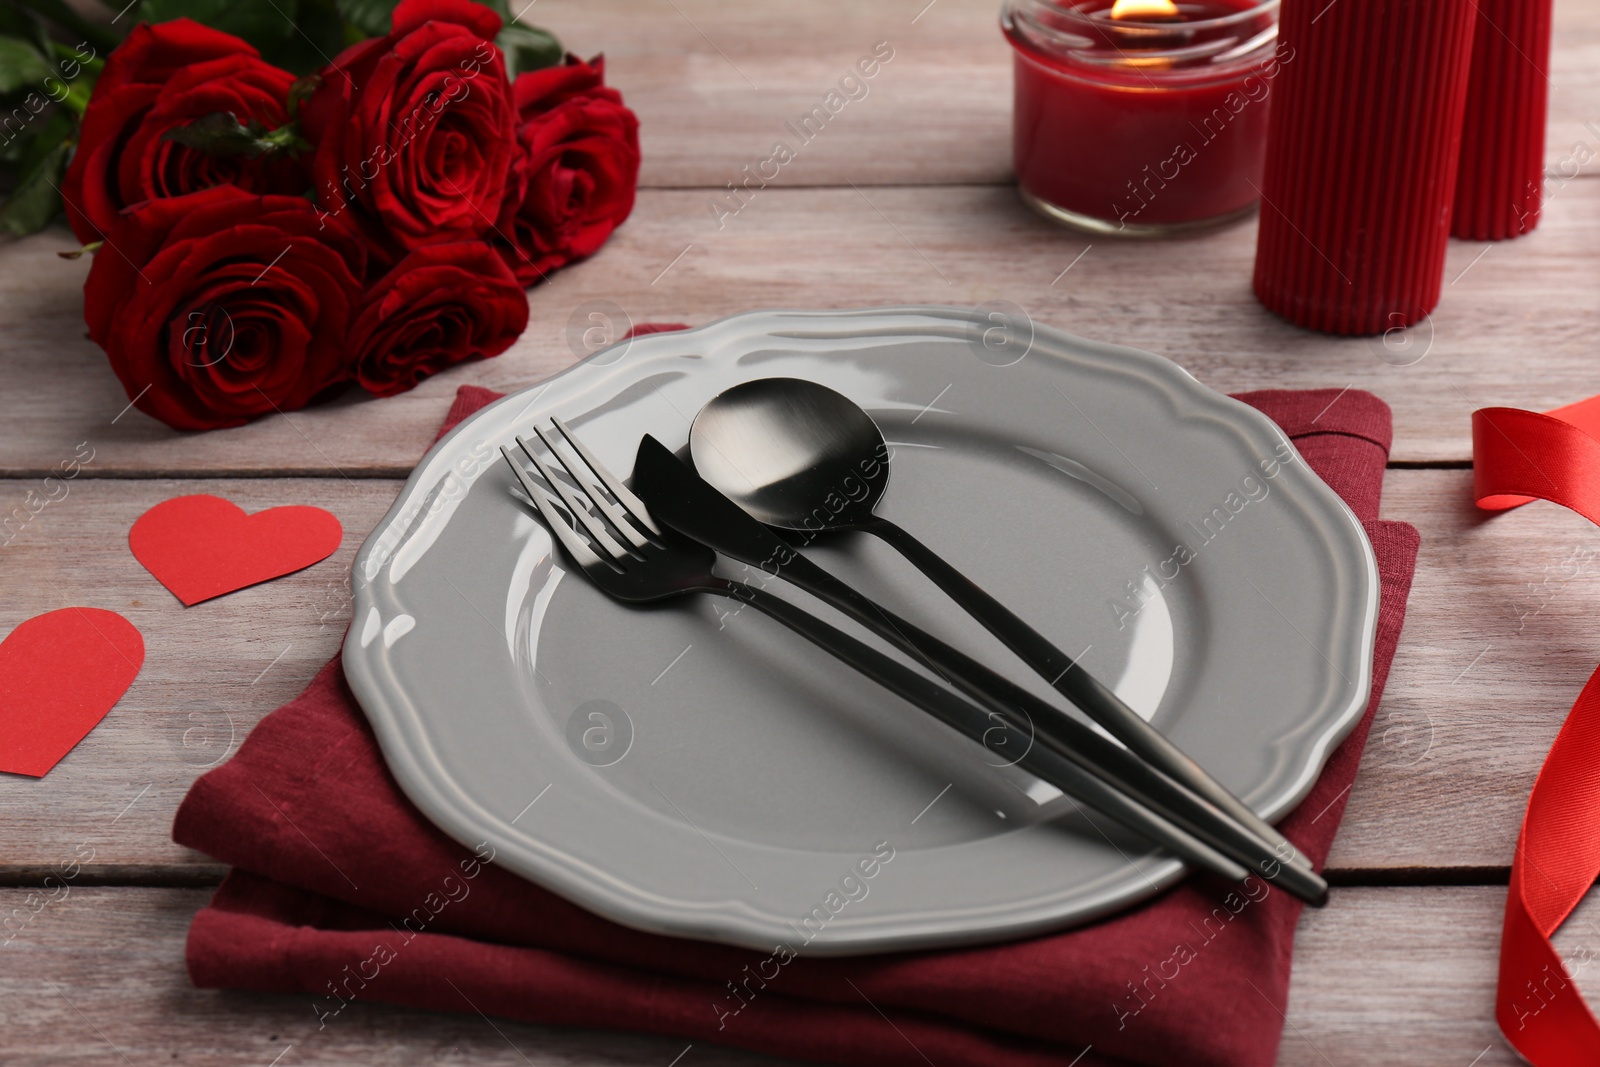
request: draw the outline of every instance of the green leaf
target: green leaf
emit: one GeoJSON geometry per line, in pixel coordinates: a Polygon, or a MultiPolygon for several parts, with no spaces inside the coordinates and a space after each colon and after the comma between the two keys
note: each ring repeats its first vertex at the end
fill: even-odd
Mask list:
{"type": "Polygon", "coordinates": [[[365,37],[381,36],[390,32],[392,11],[399,0],[336,0],[337,11],[345,21],[365,37]]]}
{"type": "MultiPolygon", "coordinates": [[[[81,15],[63,0],[0,0],[6,6],[17,12],[31,12],[70,32],[69,40],[74,39],[92,44],[101,54],[109,52],[121,41],[122,33],[94,22],[81,15]]],[[[124,28],[131,25],[131,21],[123,23],[124,28]]]]}
{"type": "Polygon", "coordinates": [[[85,75],[66,83],[68,92],[58,102],[80,119],[85,113],[91,98],[97,75],[85,75]]]}
{"type": "Polygon", "coordinates": [[[25,88],[41,89],[44,79],[53,75],[54,69],[30,42],[16,37],[4,36],[0,38],[0,96],[16,93],[25,88]]]}
{"type": "Polygon", "coordinates": [[[243,123],[231,112],[214,112],[183,126],[166,131],[163,138],[209,154],[220,155],[244,155],[252,158],[289,151],[299,151],[310,147],[299,135],[293,123],[270,131],[253,119],[248,125],[243,123]]]}
{"type": "Polygon", "coordinates": [[[186,125],[168,130],[162,138],[209,154],[257,156],[265,154],[270,148],[261,140],[266,129],[253,120],[247,127],[231,112],[216,112],[201,117],[186,125]]]}
{"type": "Polygon", "coordinates": [[[20,173],[30,169],[58,144],[76,137],[77,123],[71,114],[57,108],[45,112],[28,127],[28,134],[7,146],[7,152],[3,158],[16,164],[16,171],[20,173]]]}
{"type": "MultiPolygon", "coordinates": [[[[392,13],[399,0],[335,0],[339,12],[349,27],[364,37],[380,36],[389,33],[392,27],[392,13]]],[[[477,0],[497,13],[506,27],[514,26],[508,0],[477,0]]]]}
{"type": "Polygon", "coordinates": [[[72,146],[70,141],[62,140],[47,151],[24,173],[20,182],[0,208],[0,228],[17,236],[23,236],[42,230],[62,208],[58,188],[67,165],[72,146]]]}
{"type": "Polygon", "coordinates": [[[35,45],[42,55],[48,55],[52,45],[49,29],[39,17],[31,12],[0,3],[0,35],[16,37],[26,40],[35,45]]]}
{"type": "Polygon", "coordinates": [[[514,80],[519,74],[561,64],[565,55],[563,47],[553,35],[544,30],[519,24],[508,24],[496,38],[496,42],[504,54],[508,77],[514,80]]]}
{"type": "Polygon", "coordinates": [[[28,152],[35,134],[30,124],[19,131],[6,131],[11,138],[0,145],[0,195],[4,195],[3,191],[14,184],[13,180],[21,168],[20,162],[28,152]]]}
{"type": "Polygon", "coordinates": [[[322,84],[321,74],[311,73],[296,79],[291,85],[287,95],[286,104],[287,114],[291,121],[297,120],[301,106],[311,97],[322,84]]]}
{"type": "Polygon", "coordinates": [[[506,0],[477,0],[499,15],[504,25],[510,25],[514,22],[506,0]]]}
{"type": "Polygon", "coordinates": [[[56,147],[65,143],[70,147],[77,135],[77,125],[74,115],[60,108],[51,108],[40,113],[0,148],[0,203],[22,188],[28,176],[56,147]]]}
{"type": "Polygon", "coordinates": [[[264,59],[297,74],[305,74],[317,71],[330,64],[347,45],[344,25],[336,8],[335,0],[298,0],[298,9],[295,19],[297,28],[274,47],[262,49],[264,59]]]}
{"type": "Polygon", "coordinates": [[[267,61],[298,74],[318,69],[331,62],[344,45],[343,27],[332,0],[143,0],[139,17],[153,23],[187,17],[215,29],[238,36],[256,47],[267,61]]]}
{"type": "Polygon", "coordinates": [[[80,42],[80,46],[71,46],[57,41],[47,41],[54,57],[59,61],[57,65],[63,79],[81,77],[84,72],[97,77],[106,65],[104,56],[96,53],[91,47],[87,53],[82,49],[89,47],[87,42],[80,42]]]}
{"type": "Polygon", "coordinates": [[[298,12],[295,0],[203,0],[144,0],[139,11],[141,20],[156,23],[187,17],[215,29],[243,38],[260,49],[264,44],[277,45],[294,32],[294,20],[298,12]]]}

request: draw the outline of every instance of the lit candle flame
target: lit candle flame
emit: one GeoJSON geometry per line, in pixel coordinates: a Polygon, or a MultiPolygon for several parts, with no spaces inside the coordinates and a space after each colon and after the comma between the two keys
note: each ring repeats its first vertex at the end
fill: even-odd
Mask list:
{"type": "Polygon", "coordinates": [[[1110,14],[1113,19],[1155,20],[1177,18],[1180,14],[1178,6],[1171,0],[1115,0],[1110,14]]]}

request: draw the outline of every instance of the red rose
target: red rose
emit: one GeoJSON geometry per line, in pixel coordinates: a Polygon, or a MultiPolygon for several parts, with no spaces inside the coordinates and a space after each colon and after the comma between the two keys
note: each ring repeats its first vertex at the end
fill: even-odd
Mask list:
{"type": "Polygon", "coordinates": [[[561,265],[593,254],[632,210],[640,159],[636,118],[617,91],[604,86],[603,58],[597,57],[590,65],[571,55],[565,65],[519,75],[512,90],[519,117],[517,131],[519,151],[498,230],[502,255],[525,285],[532,284],[561,265]]]}
{"type": "Polygon", "coordinates": [[[315,195],[329,213],[343,216],[369,240],[382,266],[389,266],[406,251],[427,244],[478,238],[490,229],[500,210],[514,145],[513,113],[503,59],[492,41],[502,22],[490,9],[471,0],[404,0],[394,9],[391,34],[351,46],[321,73],[321,86],[303,110],[303,128],[317,148],[312,165],[315,195]]]}
{"type": "Polygon", "coordinates": [[[253,195],[226,185],[179,197],[151,201],[128,210],[117,221],[95,258],[85,285],[85,315],[91,336],[106,352],[129,397],[141,409],[177,429],[203,429],[239,425],[258,415],[299,408],[347,376],[342,364],[346,335],[358,309],[365,251],[359,239],[332,220],[320,220],[316,209],[302,197],[253,195]]]}
{"type": "Polygon", "coordinates": [[[264,62],[247,42],[182,18],[156,25],[140,24],[108,58],[85,114],[78,147],[61,188],[69,221],[80,242],[91,243],[109,232],[123,208],[150,199],[178,196],[211,186],[230,183],[254,192],[300,193],[309,184],[300,165],[286,158],[210,155],[164,139],[166,133],[213,112],[232,112],[241,122],[256,121],[270,129],[287,123],[285,106],[292,75],[264,62]]]}
{"type": "Polygon", "coordinates": [[[425,246],[413,251],[370,289],[350,336],[348,348],[356,379],[368,391],[380,397],[404,392],[440,370],[469,359],[494,357],[508,348],[527,326],[529,306],[523,289],[492,247],[480,241],[425,246]]]}

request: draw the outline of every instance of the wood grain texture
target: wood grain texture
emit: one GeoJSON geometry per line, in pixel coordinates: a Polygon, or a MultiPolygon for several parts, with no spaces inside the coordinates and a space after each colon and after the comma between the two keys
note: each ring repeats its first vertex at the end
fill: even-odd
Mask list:
{"type": "Polygon", "coordinates": [[[1399,461],[1464,461],[1469,455],[1467,414],[1484,403],[1549,408],[1597,389],[1590,341],[1600,303],[1600,182],[1564,179],[1560,163],[1582,142],[1600,159],[1600,136],[1583,125],[1600,115],[1600,7],[1574,0],[1559,3],[1551,129],[1552,181],[1546,221],[1535,235],[1499,245],[1453,244],[1442,303],[1429,324],[1385,340],[1328,338],[1292,328],[1261,309],[1249,292],[1255,223],[1188,240],[1136,245],[1088,240],[1037,219],[1005,185],[1009,70],[992,0],[758,5],[702,0],[634,0],[544,0],[537,15],[581,51],[603,41],[615,79],[644,116],[646,185],[697,188],[642,191],[634,216],[597,257],[530,291],[531,326],[511,351],[491,363],[463,367],[381,403],[350,396],[330,405],[199,438],[174,433],[136,410],[83,329],[81,285],[89,264],[51,255],[74,244],[64,228],[0,245],[0,474],[46,472],[86,439],[99,448],[98,470],[120,474],[237,472],[404,473],[423,450],[456,385],[469,380],[509,389],[534,383],[589,351],[581,340],[594,300],[621,307],[624,321],[705,321],[750,308],[1013,301],[1042,323],[1170,355],[1219,389],[1348,384],[1375,391],[1395,405],[1399,461]],[[862,99],[847,106],[776,180],[731,217],[713,210],[713,196],[770,153],[773,131],[820,100],[840,73],[879,40],[905,41],[862,99]],[[760,93],[746,85],[735,66],[760,75],[760,93]],[[877,188],[892,181],[936,187],[877,188]]]}
{"type": "MultiPolygon", "coordinates": [[[[305,1064],[468,1065],[524,1067],[665,1067],[688,1043],[622,1033],[539,1027],[483,1017],[464,1003],[461,1014],[420,1012],[355,1001],[320,1029],[312,996],[250,994],[196,990],[188,981],[182,958],[188,922],[209,897],[209,890],[85,888],[69,884],[65,896],[37,911],[24,889],[0,890],[0,917],[28,915],[10,943],[0,947],[0,1016],[5,1028],[4,1062],[15,1067],[176,1063],[226,1067],[298,1067],[305,1064]]],[[[778,1066],[784,1062],[700,1044],[683,1067],[778,1066]]]]}
{"type": "MultiPolygon", "coordinates": [[[[1012,54],[999,29],[1000,0],[810,0],[803,4],[750,4],[724,0],[541,0],[524,18],[553,30],[575,52],[606,54],[608,81],[620,88],[640,117],[644,186],[721,188],[742,178],[742,168],[768,158],[779,139],[799,149],[795,161],[782,167],[781,185],[993,184],[1011,181],[1012,54]],[[889,42],[895,55],[866,86],[866,95],[845,105],[820,135],[801,147],[785,125],[819,104],[845,73],[879,41],[889,42]]],[[[1586,0],[1557,0],[1547,159],[1552,170],[1600,171],[1600,130],[1584,125],[1600,119],[1600,10],[1586,0]]]]}
{"type": "MultiPolygon", "coordinates": [[[[202,1062],[210,1067],[264,1067],[268,1064],[467,1064],[557,1067],[667,1067],[687,1044],[670,1039],[489,1021],[464,1006],[460,1014],[405,1011],[357,1000],[319,1030],[312,995],[255,995],[194,990],[182,969],[183,940],[189,919],[208,897],[207,890],[69,887],[64,898],[33,914],[24,889],[0,890],[0,916],[30,914],[0,958],[0,1015],[6,1027],[6,1063],[26,1067],[112,1063],[202,1062]]],[[[1279,1062],[1284,1067],[1372,1064],[1508,1067],[1519,1062],[1495,1031],[1491,1012],[1503,889],[1457,888],[1338,890],[1328,908],[1302,917],[1279,1062]]],[[[1600,906],[1582,906],[1556,940],[1587,992],[1596,991],[1595,968],[1582,966],[1600,944],[1595,925],[1600,906]]],[[[682,1065],[776,1067],[780,1061],[696,1042],[682,1065]]]]}
{"type": "MultiPolygon", "coordinates": [[[[1600,390],[1592,339],[1600,301],[1600,4],[1557,0],[1545,222],[1534,236],[1503,244],[1452,244],[1441,305],[1429,325],[1382,341],[1311,336],[1271,317],[1249,295],[1256,224],[1160,245],[1093,242],[1042,222],[1019,205],[1010,182],[1010,54],[996,27],[998,0],[815,0],[803,5],[706,0],[543,0],[526,14],[584,55],[605,51],[609,76],[641,116],[645,165],[637,211],[599,256],[530,291],[531,327],[505,357],[452,371],[382,403],[356,398],[210,435],[176,435],[136,410],[83,330],[81,285],[88,265],[51,254],[74,244],[64,229],[0,245],[0,523],[80,444],[95,450],[86,474],[0,547],[0,635],[34,614],[77,602],[120,610],[145,632],[145,671],[106,721],[42,781],[0,775],[0,884],[29,885],[92,849],[67,898],[32,916],[0,951],[1,1061],[26,1065],[93,1063],[464,1063],[663,1067],[686,1050],[677,1042],[358,1005],[321,1032],[305,999],[193,991],[182,971],[182,936],[206,889],[156,888],[215,880],[222,867],[169,841],[172,814],[193,779],[230,753],[259,718],[297,693],[337,649],[348,615],[348,562],[432,437],[459,383],[521,389],[577,360],[590,310],[622,309],[612,322],[705,321],[749,308],[1014,301],[1041,323],[1166,354],[1219,390],[1347,385],[1373,390],[1393,405],[1400,463],[1460,463],[1470,459],[1469,411],[1484,404],[1549,409],[1600,390]],[[186,610],[127,554],[126,529],[152,503],[187,492],[218,492],[252,511],[282,503],[319,503],[342,518],[347,537],[335,556],[295,575],[186,610]],[[881,40],[895,55],[736,215],[714,211],[713,198],[744,177],[881,40]]],[[[1467,470],[1390,470],[1384,514],[1416,523],[1424,538],[1406,631],[1330,863],[1336,880],[1421,882],[1405,888],[1339,888],[1331,907],[1302,919],[1280,1062],[1291,1067],[1365,1062],[1500,1067],[1518,1062],[1493,1028],[1493,983],[1503,889],[1425,883],[1503,877],[1529,787],[1569,705],[1600,657],[1600,530],[1543,503],[1487,521],[1470,506],[1467,470]]],[[[1599,996],[1600,904],[1584,903],[1556,939],[1582,987],[1599,996]]],[[[682,1065],[780,1062],[697,1044],[682,1065]]],[[[0,923],[27,906],[27,889],[0,889],[0,923]]]]}
{"type": "Polygon", "coordinates": [[[1383,514],[1416,524],[1422,541],[1405,628],[1357,781],[1330,860],[1335,869],[1435,867],[1442,857],[1461,868],[1508,868],[1529,791],[1544,757],[1576,697],[1600,658],[1600,529],[1563,508],[1539,502],[1492,518],[1472,506],[1470,471],[1391,470],[1387,476],[1383,514]]]}
{"type": "MultiPolygon", "coordinates": [[[[86,873],[90,878],[218,877],[224,868],[170,842],[171,817],[193,779],[228,756],[263,715],[292,698],[336,652],[349,618],[349,568],[358,546],[393,501],[400,484],[380,480],[296,479],[193,481],[87,479],[70,481],[68,496],[40,511],[0,552],[0,634],[39,613],[74,604],[118,610],[142,631],[148,651],[140,677],[106,719],[42,780],[0,774],[0,875],[16,882],[50,869],[77,844],[86,841],[96,854],[86,873]],[[226,497],[251,512],[283,504],[314,504],[334,512],[346,529],[341,546],[330,558],[297,573],[186,609],[136,561],[127,547],[127,530],[144,510],[170,496],[206,492],[226,497]]],[[[27,483],[0,482],[1,499],[20,498],[27,483]]]]}
{"type": "Polygon", "coordinates": [[[935,303],[970,307],[995,298],[1013,302],[1042,324],[1167,355],[1221,391],[1277,387],[1358,387],[1387,398],[1395,412],[1397,461],[1467,461],[1471,410],[1491,403],[1547,409],[1600,390],[1592,338],[1600,313],[1600,182],[1583,179],[1552,200],[1545,226],[1527,238],[1496,244],[1452,244],[1443,301],[1432,319],[1403,336],[1339,339],[1302,331],[1265,312],[1250,292],[1255,222],[1184,242],[1089,242],[1038,219],[1004,186],[767,190],[719,230],[702,191],[649,191],[602,254],[529,291],[531,326],[506,355],[446,372],[401,396],[378,401],[351,394],[333,403],[202,436],[175,433],[133,408],[102,354],[83,334],[81,284],[87,265],[50,254],[68,242],[59,230],[0,247],[0,353],[6,381],[0,392],[0,474],[46,473],[86,440],[96,449],[94,472],[120,475],[290,472],[403,475],[426,448],[458,384],[474,381],[503,391],[528,386],[579,358],[591,311],[607,313],[618,337],[628,322],[675,321],[699,324],[749,309],[935,303]]]}
{"type": "Polygon", "coordinates": [[[608,82],[618,87],[640,118],[643,186],[724,188],[770,157],[780,140],[796,152],[776,182],[784,185],[989,184],[1011,180],[1011,51],[999,30],[999,0],[890,0],[868,3],[832,0],[795,5],[747,4],[722,0],[612,0],[599,4],[544,1],[524,18],[554,30],[569,48],[585,55],[605,51],[608,82]],[[808,141],[788,128],[823,104],[830,90],[845,101],[808,141]],[[872,77],[840,85],[877,46],[877,55],[892,55],[872,77]]]}
{"type": "MultiPolygon", "coordinates": [[[[285,478],[180,481],[99,479],[74,482],[67,498],[46,508],[0,552],[0,634],[35,614],[74,603],[120,610],[143,631],[148,650],[143,674],[108,718],[43,781],[0,775],[0,879],[16,883],[49,868],[71,844],[87,838],[97,851],[88,875],[97,879],[216,877],[221,868],[169,840],[172,815],[192,779],[226,756],[263,715],[294,696],[336,651],[348,619],[348,568],[355,550],[400,489],[395,481],[285,478]],[[314,504],[332,510],[345,525],[345,539],[336,555],[300,573],[186,609],[126,552],[126,530],[143,510],[174,494],[216,492],[252,511],[284,503],[314,504]]],[[[1575,696],[1600,656],[1600,532],[1565,510],[1541,503],[1486,521],[1471,509],[1469,471],[1393,470],[1388,474],[1384,513],[1419,526],[1423,544],[1405,632],[1330,866],[1368,881],[1420,869],[1505,869],[1532,779],[1575,696]]],[[[0,499],[20,497],[26,483],[0,481],[0,499]]]]}

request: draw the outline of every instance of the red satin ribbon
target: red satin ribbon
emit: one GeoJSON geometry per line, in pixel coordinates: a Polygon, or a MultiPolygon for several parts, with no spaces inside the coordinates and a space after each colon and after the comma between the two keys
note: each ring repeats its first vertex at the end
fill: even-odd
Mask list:
{"type": "MultiPolygon", "coordinates": [[[[1533,787],[1513,860],[1503,929],[1496,1006],[1497,1021],[1508,1042],[1535,1067],[1589,1067],[1600,1062],[1600,1026],[1549,939],[1600,875],[1600,672],[1598,667],[1580,694],[1548,754],[1533,787]]],[[[1600,400],[1599,396],[1543,414],[1508,408],[1485,408],[1473,413],[1474,488],[1478,507],[1505,511],[1539,498],[1563,505],[1600,526],[1600,400]]]]}

